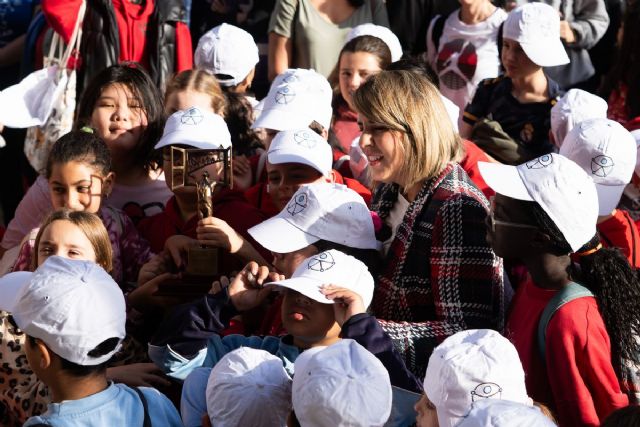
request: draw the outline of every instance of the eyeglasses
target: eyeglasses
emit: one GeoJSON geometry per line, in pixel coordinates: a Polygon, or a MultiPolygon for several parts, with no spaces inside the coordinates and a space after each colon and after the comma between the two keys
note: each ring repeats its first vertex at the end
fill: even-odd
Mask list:
{"type": "Polygon", "coordinates": [[[490,203],[489,217],[491,224],[491,231],[495,232],[496,225],[507,227],[527,229],[537,229],[538,227],[533,225],[521,223],[506,221],[495,219],[494,208],[495,205],[493,196],[492,198],[491,196],[490,203]]]}

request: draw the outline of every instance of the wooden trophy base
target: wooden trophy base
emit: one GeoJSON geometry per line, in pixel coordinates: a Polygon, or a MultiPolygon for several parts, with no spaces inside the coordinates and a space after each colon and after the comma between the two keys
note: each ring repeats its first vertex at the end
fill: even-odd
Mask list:
{"type": "Polygon", "coordinates": [[[189,248],[187,266],[186,271],[182,274],[180,279],[169,280],[158,285],[158,289],[154,295],[160,296],[183,297],[198,297],[207,294],[211,289],[213,281],[219,279],[218,268],[218,262],[219,248],[197,247],[189,248]]]}

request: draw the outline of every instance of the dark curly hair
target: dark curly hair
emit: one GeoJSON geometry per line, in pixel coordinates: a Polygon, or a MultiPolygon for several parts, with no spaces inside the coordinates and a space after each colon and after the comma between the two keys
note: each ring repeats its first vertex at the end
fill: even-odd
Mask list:
{"type": "Polygon", "coordinates": [[[262,147],[260,140],[257,134],[251,127],[253,123],[253,108],[244,94],[230,91],[223,87],[222,90],[226,98],[225,121],[228,127],[231,137],[233,150],[234,155],[241,155],[250,156],[255,154],[256,149],[262,147]]]}
{"type": "MultiPolygon", "coordinates": [[[[602,248],[587,255],[579,256],[579,263],[571,266],[569,273],[572,279],[587,287],[594,294],[610,337],[613,354],[621,358],[640,364],[640,344],[636,341],[636,337],[640,336],[640,282],[636,271],[630,266],[626,257],[616,248],[602,248]]],[[[555,255],[565,255],[573,252],[562,233],[537,202],[523,202],[529,204],[534,219],[540,230],[550,236],[552,247],[555,255]]],[[[596,248],[600,243],[600,237],[596,234],[588,243],[578,250],[578,254],[596,248]]]]}
{"type": "Polygon", "coordinates": [[[93,133],[81,130],[76,130],[68,133],[59,138],[53,145],[48,157],[45,176],[48,180],[51,177],[53,165],[67,163],[73,161],[79,161],[86,162],[103,176],[108,175],[111,170],[112,165],[110,152],[107,146],[98,136],[93,133]]]}

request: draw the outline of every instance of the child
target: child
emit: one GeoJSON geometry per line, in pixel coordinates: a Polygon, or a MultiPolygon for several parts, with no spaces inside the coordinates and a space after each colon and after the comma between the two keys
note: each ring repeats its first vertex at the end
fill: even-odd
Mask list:
{"type": "Polygon", "coordinates": [[[506,72],[504,77],[484,80],[480,84],[470,104],[466,107],[460,132],[461,136],[472,140],[493,157],[500,161],[516,164],[553,151],[553,146],[548,138],[550,125],[549,112],[560,92],[558,84],[544,75],[543,67],[565,64],[570,61],[560,40],[560,21],[558,13],[552,7],[542,3],[528,3],[513,10],[505,20],[501,57],[506,72]],[[511,142],[498,145],[498,140],[503,138],[493,138],[494,133],[500,134],[511,142]],[[487,119],[498,124],[499,132],[495,132],[495,124],[490,126],[482,119],[487,119]],[[479,134],[491,135],[487,140],[479,140],[479,134]]]}
{"type": "MultiPolygon", "coordinates": [[[[160,212],[171,195],[163,181],[152,149],[160,134],[163,117],[163,103],[158,89],[150,78],[142,69],[126,64],[109,67],[99,72],[86,89],[78,105],[76,130],[86,126],[94,129],[98,137],[105,141],[111,152],[114,171],[118,177],[118,184],[114,185],[107,204],[117,209],[122,209],[136,222],[143,217],[160,212]]],[[[15,218],[9,225],[1,244],[0,253],[19,245],[24,236],[37,226],[52,207],[47,179],[41,175],[29,190],[18,207],[15,218]]]]}
{"type": "Polygon", "coordinates": [[[226,102],[224,95],[216,79],[205,71],[197,69],[183,71],[177,74],[168,82],[165,92],[165,114],[170,115],[180,110],[186,110],[192,107],[196,107],[203,110],[208,110],[224,117],[226,102]]]}
{"type": "MultiPolygon", "coordinates": [[[[67,208],[72,210],[94,213],[100,217],[108,231],[113,253],[113,267],[111,271],[114,278],[126,292],[128,283],[136,282],[139,269],[152,255],[147,242],[141,238],[131,220],[124,212],[109,206],[102,206],[102,201],[110,196],[114,187],[115,175],[111,168],[111,155],[106,144],[94,134],[86,131],[72,131],[56,141],[49,155],[46,172],[46,177],[49,183],[50,198],[54,209],[67,208]]],[[[12,271],[26,270],[30,266],[35,242],[30,238],[22,246],[12,271]]]]}
{"type": "Polygon", "coordinates": [[[468,415],[473,403],[485,399],[497,400],[502,399],[531,406],[533,401],[528,397],[525,385],[525,375],[517,351],[511,343],[494,330],[468,330],[459,332],[446,339],[435,349],[430,357],[424,381],[424,394],[415,407],[419,427],[426,427],[433,424],[428,421],[436,419],[439,427],[452,427],[457,425],[468,415]]]}
{"type": "Polygon", "coordinates": [[[566,136],[571,130],[581,122],[588,119],[603,118],[607,118],[607,103],[602,98],[580,89],[571,89],[559,99],[557,103],[551,109],[551,128],[549,136],[551,140],[557,147],[561,147],[566,136]]]}
{"type": "Polygon", "coordinates": [[[266,168],[267,175],[266,182],[260,182],[245,192],[247,199],[269,217],[274,216],[284,208],[293,194],[304,184],[310,184],[319,182],[343,184],[356,191],[368,204],[371,198],[371,192],[353,179],[344,178],[336,171],[332,169],[331,147],[323,138],[308,128],[301,128],[278,132],[268,150],[266,168]]]}
{"type": "MultiPolygon", "coordinates": [[[[210,422],[209,427],[226,425],[233,426],[274,427],[285,427],[287,417],[291,409],[291,379],[283,367],[282,360],[266,351],[246,347],[242,347],[225,355],[212,369],[207,381],[206,390],[206,398],[207,416],[203,417],[203,426],[210,422]]],[[[206,374],[206,370],[195,370],[194,372],[202,372],[206,374]]]]}
{"type": "Polygon", "coordinates": [[[18,328],[26,334],[25,349],[29,366],[50,389],[52,401],[45,414],[28,419],[24,426],[43,424],[48,425],[138,425],[152,423],[157,426],[181,426],[179,415],[169,400],[154,389],[147,388],[133,389],[125,385],[109,383],[106,376],[106,364],[119,349],[125,334],[125,300],[115,281],[101,268],[92,262],[71,260],[53,255],[32,274],[14,273],[4,277],[1,288],[0,308],[11,312],[18,328]]]}
{"type": "MultiPolygon", "coordinates": [[[[224,252],[218,264],[226,269],[221,273],[242,269],[243,263],[253,259],[262,260],[262,256],[269,256],[265,250],[262,255],[254,249],[259,245],[244,244],[246,240],[252,241],[246,230],[264,219],[263,215],[247,203],[240,192],[219,185],[215,187],[212,197],[213,216],[200,220],[197,211],[197,198],[195,184],[172,189],[175,174],[171,162],[171,147],[207,149],[229,148],[231,144],[230,135],[222,117],[211,112],[194,107],[187,110],[177,111],[168,118],[163,136],[155,148],[163,150],[163,166],[166,172],[166,184],[174,193],[163,212],[141,222],[138,227],[142,235],[149,240],[154,251],[161,251],[169,237],[181,234],[193,239],[197,237],[200,243],[222,248],[224,252]],[[230,254],[245,262],[239,264],[230,254]]],[[[222,178],[221,163],[207,167],[211,180],[215,181],[222,178]]]]}
{"type": "Polygon", "coordinates": [[[518,351],[526,375],[525,380],[529,395],[558,413],[560,426],[599,425],[610,412],[629,404],[625,391],[630,394],[637,390],[637,374],[627,366],[628,362],[637,364],[639,355],[637,337],[640,331],[640,286],[635,272],[619,251],[601,248],[596,231],[598,212],[598,196],[592,179],[577,165],[561,155],[549,154],[516,167],[482,162],[479,168],[487,184],[496,191],[488,222],[487,239],[498,256],[522,261],[532,277],[518,288],[512,303],[506,329],[508,336],[518,351]],[[559,299],[571,295],[575,297],[559,307],[559,299]],[[571,254],[578,259],[579,268],[572,263],[571,254]]]}
{"type": "Polygon", "coordinates": [[[633,220],[625,210],[617,208],[626,185],[630,182],[636,165],[637,148],[634,137],[621,124],[605,118],[584,120],[568,133],[560,149],[560,153],[578,164],[594,181],[598,195],[599,209],[597,226],[602,246],[620,249],[634,269],[640,268],[640,234],[633,220]]]}
{"type": "Polygon", "coordinates": [[[383,364],[357,342],[349,339],[344,339],[339,342],[308,355],[304,353],[296,360],[292,391],[292,400],[295,418],[299,425],[313,427],[335,426],[340,427],[383,427],[391,414],[392,404],[392,390],[388,373],[383,364]]]}

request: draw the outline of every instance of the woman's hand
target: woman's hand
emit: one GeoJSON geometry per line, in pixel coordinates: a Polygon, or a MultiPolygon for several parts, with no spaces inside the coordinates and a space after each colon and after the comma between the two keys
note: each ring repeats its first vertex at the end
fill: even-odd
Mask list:
{"type": "Polygon", "coordinates": [[[107,368],[107,378],[117,383],[123,383],[132,387],[140,387],[138,386],[158,388],[169,387],[171,383],[160,369],[153,363],[136,363],[132,364],[107,368]]]}
{"type": "Polygon", "coordinates": [[[354,315],[367,312],[361,296],[354,291],[331,284],[330,285],[326,285],[321,288],[321,293],[325,295],[328,299],[334,301],[334,310],[336,322],[341,326],[354,315]]]}
{"type": "Polygon", "coordinates": [[[221,219],[214,217],[200,219],[196,230],[198,242],[204,245],[220,248],[234,254],[238,252],[243,246],[244,240],[228,223],[221,219]]]}
{"type": "MultiPolygon", "coordinates": [[[[236,275],[228,285],[228,293],[232,303],[237,310],[244,311],[257,307],[263,303],[264,301],[273,290],[273,286],[264,286],[267,283],[284,279],[284,276],[274,272],[270,272],[266,266],[260,266],[255,262],[249,262],[240,273],[236,275]]],[[[228,278],[222,278],[220,286],[225,288],[225,283],[222,282],[223,279],[228,283],[228,278]]]]}

